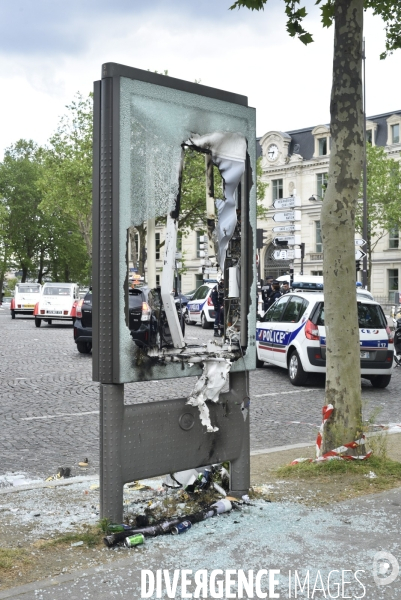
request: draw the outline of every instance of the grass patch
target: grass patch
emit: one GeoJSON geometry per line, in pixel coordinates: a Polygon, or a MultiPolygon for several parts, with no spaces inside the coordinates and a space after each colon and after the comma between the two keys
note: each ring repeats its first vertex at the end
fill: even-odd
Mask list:
{"type": "Polygon", "coordinates": [[[92,526],[84,526],[79,531],[63,534],[63,535],[52,540],[47,540],[42,546],[54,546],[72,544],[81,541],[88,547],[93,547],[102,545],[102,542],[104,534],[102,527],[102,523],[92,526]]]}
{"type": "Polygon", "coordinates": [[[390,459],[378,456],[373,456],[363,461],[341,460],[333,460],[317,463],[299,463],[278,468],[276,472],[276,476],[288,478],[300,478],[329,477],[333,475],[348,474],[346,475],[364,476],[373,471],[378,478],[389,478],[396,479],[401,481],[401,463],[390,459]]]}
{"type": "Polygon", "coordinates": [[[30,561],[31,559],[25,549],[14,549],[0,548],[0,573],[6,572],[12,569],[12,568],[20,566],[30,561]]]}

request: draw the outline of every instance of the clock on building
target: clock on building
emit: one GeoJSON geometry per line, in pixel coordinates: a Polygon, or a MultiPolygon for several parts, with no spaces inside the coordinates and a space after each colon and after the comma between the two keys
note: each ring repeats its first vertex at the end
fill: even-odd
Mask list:
{"type": "Polygon", "coordinates": [[[278,148],[276,144],[271,144],[268,148],[267,156],[270,161],[275,161],[278,156],[278,148]]]}

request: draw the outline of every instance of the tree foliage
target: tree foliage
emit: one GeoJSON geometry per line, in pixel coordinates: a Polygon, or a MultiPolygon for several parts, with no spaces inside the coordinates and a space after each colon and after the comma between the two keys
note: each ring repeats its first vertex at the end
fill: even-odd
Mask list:
{"type": "MultiPolygon", "coordinates": [[[[367,213],[368,231],[366,248],[368,255],[368,287],[370,287],[372,253],[380,240],[393,228],[401,229],[401,165],[398,161],[388,158],[383,147],[368,145],[366,154],[367,162],[367,213]]],[[[363,228],[363,205],[361,200],[358,204],[355,220],[355,228],[362,236],[363,228]]],[[[361,184],[360,197],[363,197],[363,188],[361,184]]]]}
{"type": "Polygon", "coordinates": [[[56,132],[51,138],[44,157],[45,167],[41,184],[43,199],[41,206],[42,210],[52,216],[60,217],[67,220],[70,228],[79,232],[85,245],[87,259],[91,259],[92,249],[92,144],[93,120],[92,97],[84,98],[81,94],[77,94],[71,105],[67,106],[68,113],[62,117],[56,132]]]}
{"type": "Polygon", "coordinates": [[[6,210],[6,235],[8,245],[22,271],[22,281],[25,281],[29,271],[34,271],[37,265],[35,260],[41,252],[45,252],[48,242],[48,225],[46,217],[40,207],[42,197],[38,185],[43,169],[43,149],[33,142],[21,139],[13,145],[6,149],[3,162],[0,166],[0,191],[6,210]]]}
{"type": "MultiPolygon", "coordinates": [[[[383,59],[394,52],[394,50],[401,48],[401,2],[398,0],[362,0],[364,10],[371,9],[374,15],[380,16],[384,20],[386,35],[385,50],[379,57],[383,59]]],[[[287,31],[291,37],[298,37],[302,43],[307,44],[313,42],[313,38],[311,34],[305,30],[302,24],[304,19],[307,15],[306,8],[300,6],[302,0],[283,0],[285,6],[284,10],[287,17],[287,31]]],[[[316,0],[316,4],[320,5],[322,26],[328,28],[333,24],[338,6],[338,0],[316,0]]],[[[245,7],[251,10],[264,10],[268,0],[237,0],[229,9],[245,7]]]]}

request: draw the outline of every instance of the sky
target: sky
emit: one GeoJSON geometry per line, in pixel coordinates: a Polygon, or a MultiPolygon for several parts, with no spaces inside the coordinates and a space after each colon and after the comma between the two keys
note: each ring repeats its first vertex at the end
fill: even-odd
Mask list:
{"type": "MultiPolygon", "coordinates": [[[[258,137],[271,130],[287,131],[329,122],[333,28],[323,29],[320,22],[320,12],[314,0],[303,0],[308,12],[304,25],[313,35],[315,42],[307,46],[287,35],[282,0],[269,0],[264,12],[252,12],[246,9],[228,11],[233,0],[86,0],[0,0],[0,160],[5,149],[20,138],[31,139],[44,145],[56,129],[59,120],[77,92],[87,95],[93,88],[93,82],[101,77],[101,64],[115,62],[146,70],[159,71],[167,70],[171,76],[238,93],[249,97],[249,105],[256,108],[258,137]]],[[[384,25],[380,18],[365,13],[366,63],[366,96],[368,116],[399,110],[401,106],[399,75],[401,71],[401,51],[381,62],[378,57],[384,49],[384,25]]]]}

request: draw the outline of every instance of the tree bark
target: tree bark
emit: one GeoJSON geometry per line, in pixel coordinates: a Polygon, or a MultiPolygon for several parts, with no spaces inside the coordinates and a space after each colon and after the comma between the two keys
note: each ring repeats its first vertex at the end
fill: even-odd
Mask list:
{"type": "Polygon", "coordinates": [[[335,0],[335,26],[332,91],[331,96],[331,151],[328,182],[321,213],[321,223],[324,258],[323,267],[325,290],[325,321],[327,352],[326,359],[326,404],[332,404],[335,410],[331,419],[327,422],[323,442],[323,453],[359,437],[362,415],[360,371],[360,347],[355,282],[355,219],[361,174],[363,154],[363,122],[361,66],[362,62],[363,12],[363,0],[335,0]]]}

